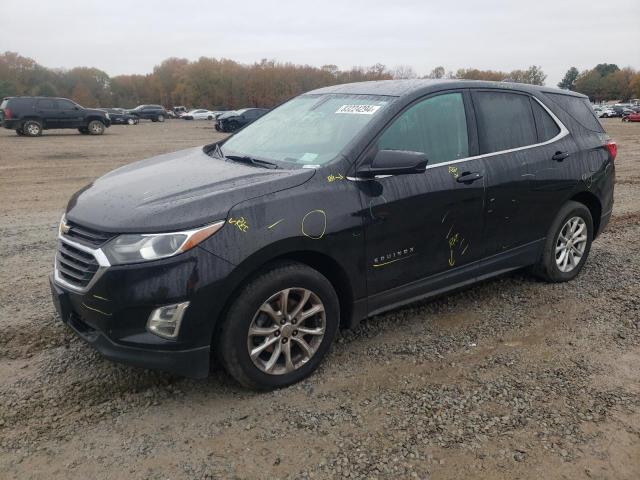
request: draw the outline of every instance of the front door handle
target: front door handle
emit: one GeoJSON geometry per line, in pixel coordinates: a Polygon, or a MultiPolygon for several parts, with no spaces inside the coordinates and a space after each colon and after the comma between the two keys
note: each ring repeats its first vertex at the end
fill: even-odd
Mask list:
{"type": "Polygon", "coordinates": [[[483,178],[483,175],[479,172],[463,172],[460,176],[458,176],[456,180],[459,184],[460,183],[470,184],[478,180],[483,178]]]}
{"type": "Polygon", "coordinates": [[[558,151],[552,156],[552,160],[560,162],[570,156],[571,155],[567,152],[562,152],[558,151]]]}

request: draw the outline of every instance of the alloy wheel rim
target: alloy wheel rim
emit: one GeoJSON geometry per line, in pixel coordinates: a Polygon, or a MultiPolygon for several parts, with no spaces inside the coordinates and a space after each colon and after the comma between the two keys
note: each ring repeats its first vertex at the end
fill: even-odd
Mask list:
{"type": "Polygon", "coordinates": [[[247,345],[248,353],[254,365],[263,372],[272,375],[282,375],[295,371],[307,363],[316,353],[323,340],[326,329],[326,313],[323,303],[316,294],[306,288],[288,288],[275,293],[262,304],[254,315],[247,334],[247,345]]]}
{"type": "Polygon", "coordinates": [[[91,129],[94,133],[98,133],[100,130],[100,125],[96,123],[94,123],[91,125],[91,129]]]}
{"type": "Polygon", "coordinates": [[[36,135],[38,133],[39,129],[37,125],[33,124],[29,124],[27,127],[28,132],[32,135],[36,135]]]}
{"type": "Polygon", "coordinates": [[[587,229],[586,222],[580,217],[576,216],[569,219],[561,229],[556,242],[555,253],[556,264],[561,272],[568,273],[575,269],[584,255],[587,243],[587,229]]]}

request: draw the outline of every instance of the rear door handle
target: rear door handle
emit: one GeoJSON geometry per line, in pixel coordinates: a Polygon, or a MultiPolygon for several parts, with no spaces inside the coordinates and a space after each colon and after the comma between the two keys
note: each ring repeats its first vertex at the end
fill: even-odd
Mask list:
{"type": "Polygon", "coordinates": [[[464,172],[455,180],[459,183],[471,184],[472,183],[478,180],[483,178],[483,175],[479,172],[464,172]]]}
{"type": "Polygon", "coordinates": [[[552,156],[552,160],[560,162],[570,156],[571,155],[567,152],[562,152],[558,151],[552,156]]]}

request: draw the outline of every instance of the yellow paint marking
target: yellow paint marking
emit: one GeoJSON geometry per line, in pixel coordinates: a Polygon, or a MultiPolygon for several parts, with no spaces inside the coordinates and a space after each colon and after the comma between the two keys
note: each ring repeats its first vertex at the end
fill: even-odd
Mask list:
{"type": "Polygon", "coordinates": [[[410,255],[408,256],[399,258],[382,263],[376,264],[373,265],[374,268],[376,268],[388,265],[399,261],[404,260],[413,256],[414,255],[410,255]]]}
{"type": "Polygon", "coordinates": [[[232,218],[229,219],[228,223],[232,225],[235,225],[240,231],[245,232],[249,229],[249,226],[246,221],[244,217],[241,217],[236,219],[232,218]]]}
{"type": "Polygon", "coordinates": [[[90,307],[83,302],[82,305],[86,308],[106,316],[110,316],[112,315],[111,313],[107,313],[95,308],[90,307]]]}
{"type": "Polygon", "coordinates": [[[281,219],[277,221],[271,225],[267,227],[267,229],[271,229],[283,221],[284,221],[284,217],[283,219],[281,219]]]}

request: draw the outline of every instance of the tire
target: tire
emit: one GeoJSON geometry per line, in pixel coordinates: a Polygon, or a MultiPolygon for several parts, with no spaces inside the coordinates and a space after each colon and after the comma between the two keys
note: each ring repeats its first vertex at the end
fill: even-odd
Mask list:
{"type": "Polygon", "coordinates": [[[229,123],[228,128],[226,131],[232,132],[236,131],[239,127],[239,124],[236,122],[234,121],[229,123]]]}
{"type": "Polygon", "coordinates": [[[103,134],[105,130],[105,126],[104,125],[101,121],[97,120],[94,120],[89,122],[86,128],[87,128],[89,134],[94,135],[101,135],[103,134]]]}
{"type": "Polygon", "coordinates": [[[548,282],[566,282],[576,277],[582,269],[590,251],[593,237],[593,221],[590,211],[584,204],[570,200],[560,209],[549,230],[545,241],[544,250],[541,258],[533,268],[533,273],[540,278],[548,282]],[[561,250],[556,253],[556,249],[567,244],[561,238],[561,232],[564,238],[572,239],[572,247],[561,250]],[[577,225],[576,232],[571,234],[570,221],[577,225]],[[568,270],[563,271],[562,264],[565,260],[568,270]],[[576,261],[576,256],[581,250],[580,259],[576,261]],[[568,258],[564,260],[563,252],[568,258]]]}
{"type": "Polygon", "coordinates": [[[82,134],[86,134],[85,135],[89,134],[89,132],[87,128],[85,127],[81,127],[77,129],[79,130],[78,131],[82,134]]]}
{"type": "Polygon", "coordinates": [[[163,122],[165,121],[165,117],[162,115],[158,115],[157,117],[157,121],[162,123],[163,122]]]}
{"type": "Polygon", "coordinates": [[[212,116],[208,116],[207,119],[208,120],[210,121],[214,118],[212,116]]]}
{"type": "Polygon", "coordinates": [[[629,122],[629,119],[627,117],[623,117],[622,120],[622,122],[629,122]]]}
{"type": "Polygon", "coordinates": [[[130,125],[134,125],[136,123],[134,119],[133,118],[129,118],[127,121],[127,124],[130,125]]]}
{"type": "Polygon", "coordinates": [[[20,136],[25,136],[25,135],[22,129],[19,128],[15,130],[17,135],[20,136]]]}
{"type": "Polygon", "coordinates": [[[291,262],[283,262],[264,270],[243,286],[228,310],[215,339],[214,348],[220,362],[230,376],[243,386],[258,390],[267,390],[283,387],[297,382],[310,375],[318,366],[329,350],[338,328],[340,320],[340,311],[338,298],[330,282],[319,272],[303,264],[291,262]],[[281,310],[272,309],[275,318],[261,310],[267,303],[282,306],[282,291],[287,291],[288,299],[284,304],[295,305],[287,312],[297,317],[285,319],[278,315],[281,310]],[[322,307],[322,310],[296,322],[296,318],[301,314],[322,307]],[[270,345],[252,358],[249,349],[254,349],[266,344],[270,345]],[[297,314],[297,308],[306,291],[311,292],[297,314]],[[251,326],[255,332],[261,330],[270,334],[249,335],[251,326]],[[290,351],[291,362],[287,363],[286,351],[290,351]],[[315,334],[298,332],[297,328],[306,330],[315,334]],[[275,363],[268,367],[275,355],[275,363]],[[306,345],[304,350],[301,341],[306,345]]]}
{"type": "Polygon", "coordinates": [[[42,136],[42,125],[39,121],[33,120],[26,120],[22,126],[22,130],[25,136],[33,137],[42,136]]]}

